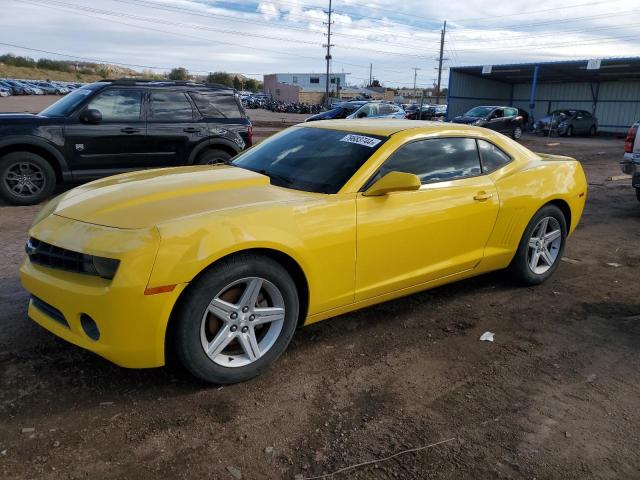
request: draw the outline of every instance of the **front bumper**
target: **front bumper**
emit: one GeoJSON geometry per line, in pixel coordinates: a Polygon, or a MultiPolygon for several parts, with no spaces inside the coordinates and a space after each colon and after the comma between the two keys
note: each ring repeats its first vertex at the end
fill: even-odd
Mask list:
{"type": "Polygon", "coordinates": [[[186,284],[177,285],[173,291],[155,295],[144,295],[159,244],[159,234],[154,230],[123,230],[88,224],[51,215],[34,227],[30,233],[35,238],[64,248],[94,255],[109,256],[120,259],[121,263],[113,280],[85,274],[69,272],[33,264],[27,256],[20,267],[21,281],[25,289],[32,294],[27,315],[46,329],[69,342],[93,352],[121,366],[131,368],[149,368],[163,365],[166,327],[173,307],[186,284]],[[99,338],[94,341],[81,324],[82,314],[90,316],[99,330],[99,338]]]}

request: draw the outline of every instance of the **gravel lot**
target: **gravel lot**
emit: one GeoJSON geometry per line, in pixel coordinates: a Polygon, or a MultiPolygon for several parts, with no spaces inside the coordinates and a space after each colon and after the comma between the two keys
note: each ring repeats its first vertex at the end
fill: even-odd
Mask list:
{"type": "MultiPolygon", "coordinates": [[[[527,137],[522,142],[534,150],[573,156],[582,161],[591,187],[581,225],[569,240],[562,265],[550,281],[536,288],[516,288],[500,274],[491,274],[352,313],[299,330],[286,354],[263,376],[243,384],[221,388],[202,386],[176,367],[142,371],[123,370],[52,336],[26,318],[27,293],[21,289],[17,271],[29,225],[38,208],[0,206],[0,327],[0,478],[70,478],[133,479],[184,478],[253,479],[306,478],[444,440],[443,444],[333,476],[338,479],[640,478],[640,208],[628,181],[606,181],[609,176],[619,174],[622,139],[547,139],[527,137]],[[495,333],[494,344],[477,340],[487,329],[495,333]]],[[[267,112],[251,111],[251,116],[265,128],[265,136],[283,122],[267,112]]],[[[13,105],[0,98],[0,109],[17,111],[13,105]]]]}

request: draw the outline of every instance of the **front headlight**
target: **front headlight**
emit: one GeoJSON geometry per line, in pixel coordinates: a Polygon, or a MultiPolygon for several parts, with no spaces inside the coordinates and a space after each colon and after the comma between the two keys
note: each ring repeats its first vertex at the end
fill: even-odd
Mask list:
{"type": "Polygon", "coordinates": [[[476,121],[471,125],[477,126],[481,126],[485,124],[485,121],[481,119],[476,121]]]}

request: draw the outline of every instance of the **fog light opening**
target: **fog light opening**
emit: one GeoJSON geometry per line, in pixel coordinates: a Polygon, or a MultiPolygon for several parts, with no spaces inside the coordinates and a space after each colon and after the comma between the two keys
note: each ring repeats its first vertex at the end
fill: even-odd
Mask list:
{"type": "Polygon", "coordinates": [[[83,329],[85,334],[90,338],[95,341],[99,340],[100,336],[100,332],[96,323],[88,314],[82,313],[80,319],[81,325],[83,329]]]}

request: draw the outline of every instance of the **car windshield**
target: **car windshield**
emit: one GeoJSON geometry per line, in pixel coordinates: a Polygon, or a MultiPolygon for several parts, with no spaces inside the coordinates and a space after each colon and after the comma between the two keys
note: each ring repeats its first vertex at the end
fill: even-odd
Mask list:
{"type": "Polygon", "coordinates": [[[232,161],[232,165],[270,176],[272,184],[287,188],[311,192],[332,194],[337,192],[385,141],[387,137],[320,128],[293,127],[280,133],[239,155],[232,161]]]}
{"type": "Polygon", "coordinates": [[[92,94],[96,87],[86,86],[73,91],[65,96],[42,111],[39,115],[51,117],[61,117],[69,115],[77,106],[91,94],[92,94]]]}
{"type": "Polygon", "coordinates": [[[479,107],[475,107],[465,113],[465,116],[472,117],[481,117],[483,118],[488,116],[494,109],[494,107],[480,106],[479,107]]]}

